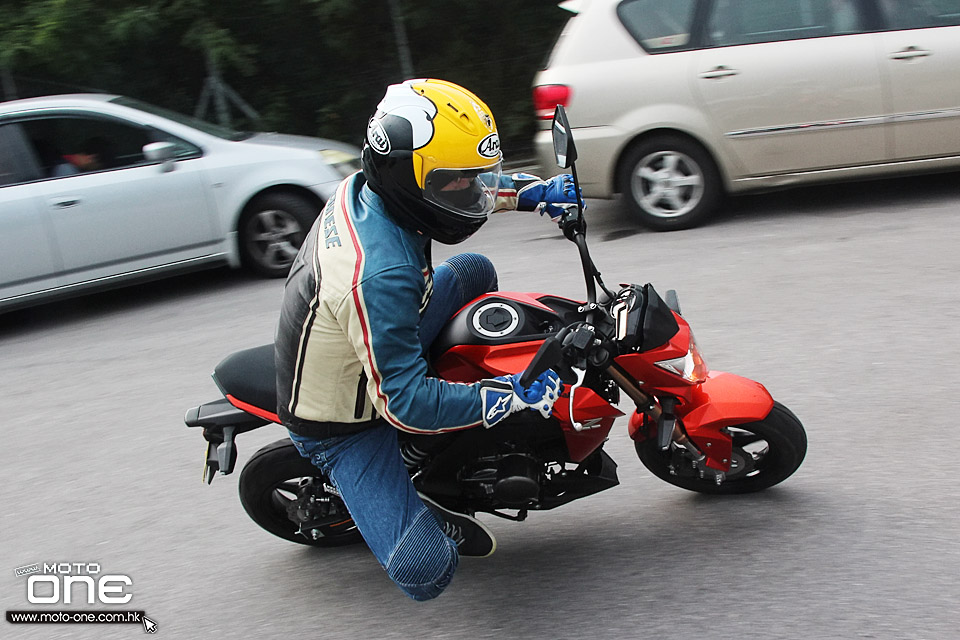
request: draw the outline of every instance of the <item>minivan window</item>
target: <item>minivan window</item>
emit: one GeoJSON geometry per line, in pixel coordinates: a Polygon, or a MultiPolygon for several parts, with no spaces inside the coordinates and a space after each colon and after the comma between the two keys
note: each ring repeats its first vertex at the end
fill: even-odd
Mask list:
{"type": "Polygon", "coordinates": [[[909,29],[960,25],[960,0],[880,0],[886,18],[888,27],[892,29],[909,29]]]}
{"type": "Polygon", "coordinates": [[[862,32],[863,20],[855,0],[716,0],[707,27],[708,40],[714,46],[727,46],[820,37],[862,32]]]}
{"type": "Polygon", "coordinates": [[[678,0],[671,2],[664,2],[660,0],[627,0],[618,6],[617,11],[621,21],[629,33],[650,53],[655,53],[688,48],[691,43],[691,24],[696,4],[696,0],[678,0]]]}

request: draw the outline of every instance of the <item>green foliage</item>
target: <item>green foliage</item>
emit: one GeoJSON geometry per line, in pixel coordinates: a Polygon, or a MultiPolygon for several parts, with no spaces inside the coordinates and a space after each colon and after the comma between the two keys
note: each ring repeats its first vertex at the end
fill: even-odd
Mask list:
{"type": "MultiPolygon", "coordinates": [[[[364,125],[387,85],[402,79],[389,0],[237,0],[227,3],[204,0],[23,0],[0,0],[0,65],[13,73],[20,96],[94,89],[123,94],[189,113],[196,107],[208,69],[208,59],[216,65],[225,81],[262,116],[259,122],[239,122],[243,126],[256,126],[296,133],[334,137],[356,143],[362,139],[364,125]]],[[[530,97],[530,83],[569,14],[556,7],[556,0],[502,0],[496,3],[479,3],[474,0],[394,0],[402,15],[416,76],[442,77],[470,88],[490,105],[501,131],[506,153],[526,151],[535,128],[530,97]]]]}

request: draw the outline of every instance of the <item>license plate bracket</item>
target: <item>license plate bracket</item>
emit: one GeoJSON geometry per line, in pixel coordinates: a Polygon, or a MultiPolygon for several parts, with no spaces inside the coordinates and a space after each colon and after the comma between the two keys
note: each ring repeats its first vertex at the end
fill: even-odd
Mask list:
{"type": "Polygon", "coordinates": [[[210,433],[205,428],[204,435],[207,440],[203,471],[203,479],[208,484],[212,483],[213,478],[218,470],[223,476],[232,473],[237,459],[237,449],[235,443],[237,427],[225,427],[218,433],[210,433]]]}

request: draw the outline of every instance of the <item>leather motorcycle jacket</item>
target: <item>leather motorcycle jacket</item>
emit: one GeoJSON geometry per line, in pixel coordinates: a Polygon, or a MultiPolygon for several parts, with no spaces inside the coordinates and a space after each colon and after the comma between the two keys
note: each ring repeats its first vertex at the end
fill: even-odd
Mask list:
{"type": "MultiPolygon", "coordinates": [[[[432,294],[433,276],[424,254],[427,238],[396,223],[387,213],[383,200],[366,185],[362,171],[344,179],[309,231],[287,277],[275,342],[277,373],[278,414],[286,428],[305,436],[319,438],[352,433],[371,427],[382,419],[402,430],[421,433],[438,433],[475,427],[482,423],[482,405],[479,384],[452,383],[428,376],[418,334],[419,319],[432,294]]],[[[517,191],[539,179],[532,175],[502,176],[497,203],[497,211],[517,209],[517,191]]]]}
{"type": "Polygon", "coordinates": [[[296,433],[317,438],[352,433],[374,425],[378,415],[397,428],[413,432],[442,432],[472,427],[482,423],[479,385],[454,384],[428,376],[418,335],[419,318],[432,293],[432,276],[424,254],[426,238],[395,223],[385,210],[382,200],[366,186],[361,172],[344,180],[308,233],[286,281],[275,342],[277,371],[278,413],[284,425],[296,433]]]}

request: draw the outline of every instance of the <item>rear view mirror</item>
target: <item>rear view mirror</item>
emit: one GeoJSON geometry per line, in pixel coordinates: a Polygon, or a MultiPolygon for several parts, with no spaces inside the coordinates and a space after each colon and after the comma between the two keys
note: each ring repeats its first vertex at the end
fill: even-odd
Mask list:
{"type": "Polygon", "coordinates": [[[556,161],[559,167],[565,169],[571,166],[577,157],[577,152],[570,131],[569,123],[563,105],[557,104],[552,126],[552,136],[556,161]]]}
{"type": "Polygon", "coordinates": [[[166,141],[162,142],[155,142],[144,145],[142,150],[146,160],[150,162],[160,162],[161,168],[164,172],[172,171],[174,167],[173,161],[176,149],[176,145],[171,142],[166,141]]]}

